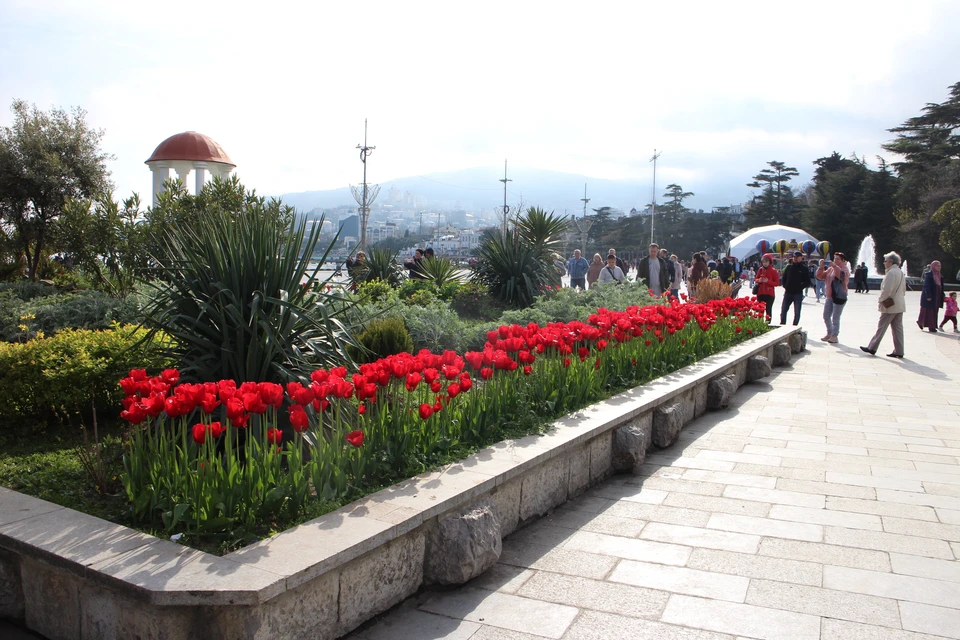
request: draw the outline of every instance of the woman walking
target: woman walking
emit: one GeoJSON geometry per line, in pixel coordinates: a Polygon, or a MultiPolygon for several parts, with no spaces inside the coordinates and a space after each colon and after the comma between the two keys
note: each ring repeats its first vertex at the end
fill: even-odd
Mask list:
{"type": "Polygon", "coordinates": [[[944,304],[943,284],[941,273],[941,264],[938,260],[930,263],[930,269],[926,273],[920,300],[920,312],[917,323],[921,329],[927,328],[931,333],[936,333],[939,310],[944,304]]]}
{"type": "Polygon", "coordinates": [[[905,308],[906,279],[900,267],[901,257],[892,251],[884,256],[885,274],[882,281],[878,303],[878,307],[880,314],[877,331],[867,346],[860,346],[861,350],[874,356],[888,327],[892,328],[894,348],[893,352],[886,355],[893,358],[903,358],[904,354],[903,329],[902,318],[905,308]]]}
{"type": "Polygon", "coordinates": [[[780,283],[779,272],[772,265],[772,258],[768,255],[764,255],[761,260],[761,267],[756,274],[755,279],[757,290],[757,299],[765,303],[766,307],[765,315],[768,323],[770,322],[775,298],[776,288],[780,283]]]}
{"type": "Polygon", "coordinates": [[[595,253],[595,254],[586,275],[586,280],[589,287],[594,285],[597,281],[600,275],[600,272],[605,266],[599,253],[595,253]]]}
{"type": "Polygon", "coordinates": [[[828,333],[820,340],[830,343],[837,343],[840,329],[840,318],[847,300],[850,271],[848,263],[844,254],[836,251],[833,262],[829,265],[818,269],[817,277],[825,280],[825,299],[823,317],[828,333]]]}
{"type": "Polygon", "coordinates": [[[689,297],[692,301],[696,296],[696,289],[699,282],[709,276],[709,272],[707,266],[706,261],[702,253],[697,253],[693,255],[693,261],[690,274],[688,280],[689,297]]]}

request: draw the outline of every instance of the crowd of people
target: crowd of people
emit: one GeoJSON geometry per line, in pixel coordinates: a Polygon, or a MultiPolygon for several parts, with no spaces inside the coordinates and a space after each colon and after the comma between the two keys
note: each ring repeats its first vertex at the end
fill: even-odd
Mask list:
{"type": "MultiPolygon", "coordinates": [[[[717,279],[731,286],[731,295],[736,298],[741,288],[749,287],[752,294],[765,304],[767,321],[772,322],[778,287],[783,289],[780,311],[780,325],[786,325],[792,308],[792,325],[799,325],[804,298],[812,296],[823,305],[822,318],[827,332],[820,340],[832,344],[839,343],[841,321],[852,279],[855,293],[870,294],[867,265],[863,262],[853,268],[843,252],[834,252],[832,259],[806,260],[804,253],[798,251],[788,254],[789,261],[782,270],[777,268],[772,254],[764,254],[757,263],[744,264],[732,255],[712,259],[705,251],[694,254],[689,264],[655,243],[650,243],[647,256],[624,264],[612,247],[604,260],[598,252],[589,263],[577,249],[567,264],[570,286],[585,289],[592,286],[623,283],[631,269],[635,269],[635,279],[645,282],[654,295],[679,297],[680,289],[685,285],[689,296],[694,299],[698,284],[707,279],[717,279]]],[[[879,291],[878,306],[881,315],[876,333],[867,346],[860,347],[865,353],[875,354],[888,328],[892,330],[894,348],[889,357],[902,358],[904,353],[902,316],[905,311],[906,277],[901,268],[901,257],[892,251],[884,256],[885,272],[879,291]]],[[[934,333],[943,331],[946,324],[952,323],[954,333],[959,333],[957,292],[944,293],[941,262],[935,260],[923,271],[918,328],[934,333]],[[943,320],[939,321],[939,309],[944,309],[943,320]]]]}

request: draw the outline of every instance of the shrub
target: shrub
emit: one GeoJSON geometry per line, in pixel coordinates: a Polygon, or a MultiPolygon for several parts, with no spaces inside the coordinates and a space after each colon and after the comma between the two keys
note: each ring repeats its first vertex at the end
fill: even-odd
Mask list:
{"type": "Polygon", "coordinates": [[[397,260],[397,255],[389,250],[381,248],[372,248],[366,255],[364,262],[355,265],[349,269],[351,280],[351,287],[356,288],[362,283],[374,280],[380,280],[392,286],[398,286],[403,278],[403,271],[397,260]]]}
{"type": "Polygon", "coordinates": [[[163,331],[174,339],[170,352],[187,378],[270,381],[302,379],[318,366],[336,366],[350,361],[345,347],[356,344],[338,317],[353,303],[327,291],[324,281],[319,286],[303,287],[300,282],[314,280],[329,251],[315,253],[323,220],[317,221],[308,234],[305,218],[294,219],[293,209],[276,200],[266,201],[236,182],[216,179],[206,185],[199,196],[182,195],[178,200],[169,200],[167,206],[195,209],[198,222],[171,228],[164,242],[156,299],[147,311],[150,329],[163,331]],[[320,256],[313,271],[308,266],[315,254],[320,256]]]}
{"type": "Polygon", "coordinates": [[[402,319],[397,316],[371,321],[366,329],[356,338],[362,349],[353,349],[354,359],[358,362],[369,362],[402,352],[413,353],[414,343],[402,319]]]}
{"type": "Polygon", "coordinates": [[[58,293],[54,287],[45,287],[55,293],[43,292],[24,301],[11,290],[0,293],[0,338],[4,341],[23,341],[25,336],[33,336],[40,330],[48,337],[63,329],[107,329],[115,322],[121,324],[138,324],[142,318],[139,298],[132,296],[122,300],[94,291],[79,291],[71,293],[58,293]]]}
{"type": "Polygon", "coordinates": [[[428,281],[420,279],[409,278],[404,280],[399,289],[399,295],[401,299],[407,299],[416,292],[425,291],[431,292],[435,291],[433,285],[428,281]]]}
{"type": "Polygon", "coordinates": [[[465,330],[464,324],[456,313],[446,304],[439,301],[425,306],[411,306],[406,309],[404,320],[412,338],[416,350],[427,349],[432,351],[455,350],[460,347],[465,330]]]}
{"type": "Polygon", "coordinates": [[[385,300],[390,297],[393,289],[389,284],[381,280],[370,280],[359,285],[357,292],[357,297],[361,300],[377,303],[385,300]]]}
{"type": "Polygon", "coordinates": [[[468,282],[460,286],[450,300],[451,306],[462,318],[491,321],[499,318],[504,309],[501,303],[491,296],[486,286],[473,282],[468,282]]]}
{"type": "Polygon", "coordinates": [[[133,368],[160,368],[169,362],[159,354],[158,341],[143,342],[146,331],[128,326],[115,325],[111,330],[96,331],[67,329],[53,337],[32,340],[23,344],[0,343],[0,423],[8,424],[27,418],[49,418],[54,416],[67,422],[77,415],[86,415],[92,401],[97,408],[114,414],[122,393],[116,382],[133,368]]]}

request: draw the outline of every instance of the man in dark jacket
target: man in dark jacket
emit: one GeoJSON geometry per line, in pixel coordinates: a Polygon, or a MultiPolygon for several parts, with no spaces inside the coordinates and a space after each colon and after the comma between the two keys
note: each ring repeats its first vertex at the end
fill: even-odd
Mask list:
{"type": "Polygon", "coordinates": [[[637,279],[644,281],[655,296],[661,296],[664,292],[668,292],[670,288],[670,277],[668,267],[665,260],[659,258],[659,245],[655,243],[649,245],[649,257],[640,260],[637,269],[637,279]]]}
{"type": "Polygon", "coordinates": [[[791,305],[794,305],[794,314],[793,325],[798,325],[800,317],[804,289],[810,286],[810,276],[808,267],[803,261],[803,253],[797,250],[793,255],[793,260],[785,269],[781,278],[781,285],[785,290],[781,308],[781,325],[786,325],[787,313],[791,305]]]}
{"type": "Polygon", "coordinates": [[[719,276],[722,282],[728,284],[732,283],[734,270],[733,271],[733,266],[728,257],[723,257],[717,268],[719,276]]]}

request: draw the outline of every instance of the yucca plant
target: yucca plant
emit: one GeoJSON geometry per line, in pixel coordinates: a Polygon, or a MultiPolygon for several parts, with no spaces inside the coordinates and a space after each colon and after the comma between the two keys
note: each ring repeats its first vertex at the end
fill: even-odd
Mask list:
{"type": "Polygon", "coordinates": [[[461,283],[466,280],[464,276],[457,265],[447,258],[443,257],[425,257],[418,265],[417,271],[424,281],[428,282],[439,290],[451,283],[461,283]]]}
{"type": "Polygon", "coordinates": [[[364,262],[350,269],[351,285],[355,290],[360,284],[374,280],[380,280],[392,286],[399,286],[403,278],[403,271],[397,260],[397,254],[382,248],[372,248],[366,255],[364,262]]]}
{"type": "Polygon", "coordinates": [[[471,279],[475,282],[487,286],[491,294],[513,307],[523,308],[530,305],[546,286],[553,286],[559,283],[559,277],[554,268],[552,254],[559,246],[567,223],[565,219],[545,213],[542,209],[531,207],[526,213],[518,218],[514,229],[505,234],[501,231],[487,231],[476,251],[478,261],[471,279]]]}
{"type": "MultiPolygon", "coordinates": [[[[327,293],[326,281],[315,282],[319,269],[333,245],[328,246],[311,271],[308,265],[313,259],[323,220],[315,222],[308,233],[306,219],[294,219],[293,210],[276,200],[265,201],[250,194],[245,197],[220,198],[215,206],[204,207],[200,223],[169,229],[163,244],[163,255],[156,256],[160,277],[155,281],[156,297],[147,310],[147,326],[154,332],[162,331],[175,341],[170,353],[180,362],[183,376],[197,380],[282,381],[305,378],[318,366],[337,366],[351,361],[345,349],[356,344],[340,318],[352,303],[335,293],[327,293]]],[[[206,188],[200,197],[214,197],[217,193],[206,188]]]]}

